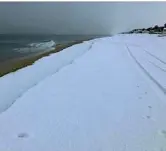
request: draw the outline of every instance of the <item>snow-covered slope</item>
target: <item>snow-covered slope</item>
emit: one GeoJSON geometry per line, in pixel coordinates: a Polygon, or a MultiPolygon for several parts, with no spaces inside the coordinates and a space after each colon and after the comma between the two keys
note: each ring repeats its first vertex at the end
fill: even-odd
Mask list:
{"type": "MultiPolygon", "coordinates": [[[[50,72],[48,78],[39,81],[28,90],[23,93],[8,110],[0,114],[0,150],[11,151],[96,151],[166,151],[166,122],[165,118],[166,112],[166,100],[165,91],[166,75],[165,70],[166,38],[160,38],[155,36],[143,35],[118,35],[113,37],[99,39],[68,48],[64,53],[67,52],[66,57],[76,48],[78,52],[86,47],[86,53],[72,60],[70,64],[66,64],[56,72],[50,72]]],[[[50,71],[55,69],[53,64],[48,64],[42,59],[32,66],[24,69],[26,73],[24,76],[30,75],[35,69],[47,67],[50,71]],[[29,68],[35,68],[32,70],[29,68]]],[[[52,60],[53,55],[44,59],[52,60]]],[[[6,76],[2,78],[5,81],[6,76]]],[[[26,79],[23,83],[27,83],[26,79]]],[[[21,79],[18,75],[18,80],[21,79]]],[[[7,84],[5,86],[9,88],[7,84]]]]}
{"type": "Polygon", "coordinates": [[[29,66],[18,71],[13,73],[11,73],[1,78],[0,79],[0,90],[1,88],[0,95],[0,112],[2,112],[6,110],[11,104],[15,102],[17,98],[21,97],[24,92],[36,85],[41,81],[46,78],[56,73],[60,69],[65,66],[71,63],[76,58],[80,56],[84,53],[90,49],[91,45],[92,42],[86,42],[75,45],[60,52],[52,55],[48,57],[45,57],[35,62],[33,66],[29,66]]]}

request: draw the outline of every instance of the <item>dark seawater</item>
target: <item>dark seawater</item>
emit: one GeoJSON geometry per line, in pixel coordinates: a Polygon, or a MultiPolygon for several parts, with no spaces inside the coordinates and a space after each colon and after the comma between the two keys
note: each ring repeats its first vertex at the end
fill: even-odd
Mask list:
{"type": "MultiPolygon", "coordinates": [[[[62,43],[69,42],[75,40],[79,40],[92,38],[101,37],[99,36],[94,36],[88,35],[84,36],[74,35],[12,35],[6,34],[8,35],[2,34],[4,35],[0,34],[0,62],[2,62],[19,57],[27,56],[28,55],[32,53],[33,52],[24,51],[24,53],[22,53],[16,49],[23,48],[27,47],[29,44],[36,43],[40,43],[53,40],[56,43],[62,43]]],[[[42,49],[41,51],[43,51],[42,49]]]]}

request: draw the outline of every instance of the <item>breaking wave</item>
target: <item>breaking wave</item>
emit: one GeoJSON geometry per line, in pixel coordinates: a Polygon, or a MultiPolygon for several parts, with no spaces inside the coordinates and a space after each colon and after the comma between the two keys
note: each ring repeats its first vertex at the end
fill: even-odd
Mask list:
{"type": "Polygon", "coordinates": [[[51,41],[41,42],[35,43],[31,43],[26,46],[27,47],[19,48],[15,48],[14,50],[19,52],[22,53],[39,52],[37,51],[40,51],[51,50],[55,48],[56,43],[52,40],[51,41]]]}

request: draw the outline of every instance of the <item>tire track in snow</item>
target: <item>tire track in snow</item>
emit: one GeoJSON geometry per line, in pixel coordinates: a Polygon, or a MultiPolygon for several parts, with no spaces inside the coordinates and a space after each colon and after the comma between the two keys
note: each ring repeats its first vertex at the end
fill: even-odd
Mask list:
{"type": "Polygon", "coordinates": [[[162,63],[166,65],[166,62],[162,60],[148,51],[141,47],[140,47],[142,50],[148,54],[156,59],[162,63]]]}
{"type": "Polygon", "coordinates": [[[85,54],[92,49],[93,46],[96,41],[95,41],[91,42],[91,43],[88,49],[79,56],[69,62],[69,63],[62,67],[57,69],[53,74],[47,76],[43,79],[36,83],[25,91],[23,93],[19,94],[17,98],[15,98],[13,102],[7,106],[5,110],[1,112],[1,114],[9,109],[17,100],[18,99],[19,99],[28,91],[34,88],[35,87],[41,82],[45,80],[59,72],[60,72],[60,70],[74,63],[74,61],[81,57],[85,54]]]}
{"type": "MultiPolygon", "coordinates": [[[[155,83],[162,92],[164,95],[165,98],[166,94],[166,88],[165,88],[159,83],[154,79],[156,78],[152,78],[154,77],[144,68],[134,56],[130,50],[131,49],[127,46],[129,45],[123,42],[122,43],[120,42],[112,42],[114,43],[118,43],[126,46],[127,49],[130,55],[136,63],[143,71],[149,78],[149,79],[155,83]]],[[[156,59],[160,62],[164,64],[165,66],[166,64],[166,62],[162,60],[156,56],[152,54],[148,51],[146,50],[142,47],[140,45],[129,43],[130,46],[138,47],[142,50],[147,54],[156,59]]],[[[151,63],[156,67],[163,71],[164,72],[166,72],[166,70],[162,68],[151,62],[149,63],[151,63]]]]}
{"type": "MultiPolygon", "coordinates": [[[[137,44],[129,43],[126,44],[136,47],[139,47],[141,49],[149,55],[156,59],[162,63],[166,65],[166,62],[161,59],[155,55],[151,53],[141,46],[137,44]]],[[[122,43],[120,42],[112,42],[114,43],[118,43],[124,45],[122,44],[126,45],[123,41],[122,43]]]]}
{"type": "Polygon", "coordinates": [[[166,89],[154,79],[152,75],[142,66],[132,53],[130,49],[127,44],[125,44],[128,51],[128,52],[132,58],[136,63],[142,70],[149,78],[149,80],[150,78],[152,82],[153,81],[159,88],[163,93],[165,96],[166,94],[166,89]]]}
{"type": "Polygon", "coordinates": [[[150,61],[149,62],[155,66],[157,68],[164,72],[166,72],[166,70],[162,68],[154,63],[150,61]]]}

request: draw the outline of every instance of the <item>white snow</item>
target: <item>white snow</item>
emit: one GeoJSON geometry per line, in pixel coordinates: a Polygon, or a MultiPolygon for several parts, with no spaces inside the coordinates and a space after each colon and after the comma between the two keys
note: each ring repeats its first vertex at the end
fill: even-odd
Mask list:
{"type": "MultiPolygon", "coordinates": [[[[16,100],[13,105],[4,112],[0,114],[0,150],[11,151],[107,151],[166,151],[166,122],[165,118],[166,112],[166,99],[165,92],[166,84],[165,59],[166,38],[148,35],[116,35],[118,36],[97,39],[67,48],[66,50],[39,60],[33,65],[17,72],[0,78],[0,86],[5,95],[0,91],[0,100],[6,100],[10,105],[12,97],[16,100]],[[17,98],[16,91],[21,96],[17,98]],[[27,86],[27,82],[32,84],[27,86]],[[10,96],[13,92],[16,94],[10,96]]],[[[5,101],[3,101],[0,106],[4,106],[5,101]]]]}

